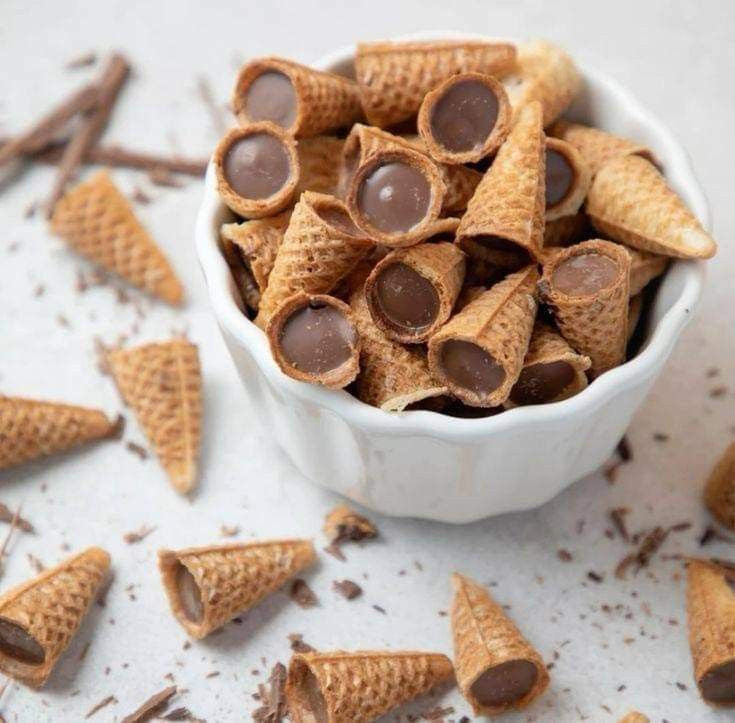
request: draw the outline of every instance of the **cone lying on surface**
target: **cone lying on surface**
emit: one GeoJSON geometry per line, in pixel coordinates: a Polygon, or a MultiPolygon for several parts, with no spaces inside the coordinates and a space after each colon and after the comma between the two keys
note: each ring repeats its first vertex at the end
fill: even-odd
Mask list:
{"type": "Polygon", "coordinates": [[[169,262],[136,217],[129,203],[113,183],[107,171],[100,171],[65,194],[55,205],[51,219],[51,230],[63,238],[78,252],[108,271],[118,275],[137,287],[174,305],[180,304],[183,298],[183,289],[169,262]]]}
{"type": "Polygon", "coordinates": [[[690,644],[695,678],[704,701],[713,704],[731,706],[735,705],[735,571],[704,560],[690,559],[687,568],[687,608],[690,644]]]}
{"type": "Polygon", "coordinates": [[[516,270],[531,262],[538,260],[543,243],[545,196],[545,144],[541,121],[541,105],[532,102],[522,110],[506,141],[501,147],[491,167],[484,176],[470,201],[457,231],[457,241],[468,254],[487,260],[510,271],[516,270]]]}
{"type": "Polygon", "coordinates": [[[198,348],[183,338],[170,341],[111,351],[107,356],[111,371],[123,399],[132,408],[173,486],[179,492],[186,495],[196,483],[202,419],[202,387],[198,348]]]}
{"type": "Polygon", "coordinates": [[[108,553],[98,547],[93,547],[69,558],[56,567],[45,571],[34,579],[17,586],[5,593],[0,599],[0,671],[18,681],[34,687],[40,687],[45,683],[55,665],[75,634],[109,571],[110,559],[108,553]]]}
{"type": "Polygon", "coordinates": [[[618,723],[650,723],[650,719],[646,716],[636,711],[632,711],[619,720],[618,723]]]}
{"type": "Polygon", "coordinates": [[[119,421],[112,422],[100,410],[57,403],[13,397],[0,396],[0,470],[44,456],[62,452],[91,441],[115,436],[119,429],[119,421]]]}
{"type": "Polygon", "coordinates": [[[425,95],[448,77],[459,73],[474,72],[500,77],[512,70],[516,54],[515,48],[512,44],[472,41],[429,41],[425,42],[383,42],[358,44],[355,60],[355,68],[363,107],[369,122],[373,125],[386,127],[415,116],[425,95]]]}
{"type": "Polygon", "coordinates": [[[452,577],[454,597],[451,610],[451,620],[454,643],[454,659],[457,681],[463,695],[471,704],[476,715],[495,715],[511,709],[524,708],[544,692],[549,682],[548,672],[540,655],[525,639],[517,627],[507,616],[502,607],[495,602],[484,588],[465,576],[455,573],[452,577]]]}
{"type": "Polygon", "coordinates": [[[595,233],[591,228],[588,217],[582,210],[574,215],[566,216],[545,222],[543,248],[552,247],[567,246],[578,242],[584,239],[586,234],[588,238],[595,233]]]}
{"type": "Polygon", "coordinates": [[[644,251],[681,258],[709,258],[715,255],[718,246],[677,194],[667,186],[665,179],[647,159],[635,155],[616,157],[603,166],[595,176],[587,198],[586,211],[596,229],[612,239],[644,251]]]}
{"type": "Polygon", "coordinates": [[[735,529],[735,442],[729,445],[711,472],[705,486],[704,497],[705,503],[712,515],[722,523],[731,529],[735,529]]]}
{"type": "Polygon", "coordinates": [[[345,140],[331,136],[317,136],[299,140],[297,147],[301,170],[300,177],[295,196],[298,200],[304,191],[310,191],[332,195],[336,195],[338,186],[342,154],[345,140]]]}
{"type": "Polygon", "coordinates": [[[248,610],[281,586],[300,571],[312,564],[316,557],[311,541],[293,539],[192,548],[177,551],[159,550],[159,567],[163,583],[173,614],[192,637],[200,639],[228,622],[238,614],[248,610]]]}
{"type": "Polygon", "coordinates": [[[347,652],[320,652],[294,654],[290,662],[286,688],[286,694],[290,716],[293,723],[370,723],[397,706],[408,702],[450,679],[453,673],[452,664],[446,656],[436,653],[405,651],[367,651],[347,652]]]}
{"type": "Polygon", "coordinates": [[[631,257],[630,282],[630,297],[638,295],[647,285],[651,281],[664,273],[670,260],[665,256],[648,253],[629,248],[627,250],[631,257]]]}

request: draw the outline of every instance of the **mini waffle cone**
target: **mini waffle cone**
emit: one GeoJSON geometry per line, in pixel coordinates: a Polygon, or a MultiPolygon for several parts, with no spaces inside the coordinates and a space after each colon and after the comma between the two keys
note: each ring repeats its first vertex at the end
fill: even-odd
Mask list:
{"type": "Polygon", "coordinates": [[[699,686],[707,673],[718,666],[735,660],[735,593],[728,584],[724,569],[708,561],[694,559],[690,559],[687,568],[687,606],[689,637],[695,680],[699,686]]]}
{"type": "Polygon", "coordinates": [[[383,42],[358,44],[355,60],[355,66],[362,104],[369,122],[375,126],[386,127],[415,116],[426,94],[447,78],[459,73],[474,72],[495,76],[500,76],[512,70],[516,55],[515,47],[511,44],[473,41],[430,41],[426,42],[383,42]]]}
{"type": "Polygon", "coordinates": [[[340,389],[353,382],[359,371],[359,363],[361,342],[350,307],[337,298],[321,294],[314,295],[303,292],[297,292],[281,303],[270,317],[265,330],[274,359],[284,374],[297,380],[321,385],[333,389],[340,389]],[[290,364],[284,356],[281,349],[280,336],[285,323],[296,310],[313,303],[330,305],[341,311],[354,330],[351,355],[345,362],[335,369],[319,374],[304,371],[290,364]]]}
{"type": "Polygon", "coordinates": [[[340,75],[316,70],[283,58],[270,57],[251,61],[244,65],[238,73],[231,101],[233,110],[241,124],[246,124],[250,122],[245,109],[245,92],[255,78],[265,71],[276,71],[284,74],[290,78],[298,100],[296,119],[288,132],[299,138],[315,136],[326,131],[350,126],[362,117],[359,89],[356,83],[340,75]]]}
{"type": "Polygon", "coordinates": [[[630,284],[630,293],[631,297],[638,295],[645,287],[652,280],[663,274],[667,267],[669,262],[668,257],[644,252],[629,248],[627,250],[631,257],[630,284]]]}
{"type": "Polygon", "coordinates": [[[332,209],[348,213],[342,202],[331,196],[305,191],[295,208],[277,253],[267,286],[262,296],[256,323],[263,329],[278,306],[295,293],[324,294],[331,292],[341,280],[350,274],[357,264],[371,252],[374,246],[366,235],[353,235],[339,227],[330,224],[319,215],[319,211],[332,209]]]}
{"type": "Polygon", "coordinates": [[[545,153],[544,136],[541,124],[541,105],[532,103],[524,108],[505,142],[475,191],[457,231],[457,241],[468,254],[502,265],[508,264],[505,252],[496,252],[481,245],[475,239],[481,236],[497,237],[511,243],[527,253],[530,261],[537,261],[543,244],[545,196],[545,153]]]}
{"type": "Polygon", "coordinates": [[[202,414],[202,381],[197,347],[184,339],[176,339],[166,342],[149,344],[128,349],[120,349],[109,352],[108,359],[113,376],[123,399],[132,408],[173,486],[179,493],[186,494],[193,488],[197,478],[197,467],[201,436],[202,414]]]}
{"type": "Polygon", "coordinates": [[[636,711],[634,711],[627,714],[617,722],[620,723],[650,723],[650,719],[646,716],[636,711]]]}
{"type": "Polygon", "coordinates": [[[561,333],[574,349],[590,358],[592,362],[591,371],[598,375],[624,362],[627,339],[627,326],[629,295],[630,256],[624,247],[607,241],[595,239],[561,250],[548,259],[544,266],[543,278],[539,285],[542,299],[551,309],[561,333]],[[585,253],[596,253],[609,257],[618,264],[620,271],[618,280],[610,287],[592,296],[567,296],[554,289],[551,282],[554,271],[561,262],[572,256],[585,253]]]}
{"type": "Polygon", "coordinates": [[[323,700],[327,723],[370,723],[394,708],[430,691],[438,685],[452,678],[453,670],[451,662],[444,654],[410,651],[365,651],[349,652],[338,651],[293,654],[289,667],[286,692],[290,716],[294,723],[312,723],[315,719],[312,704],[318,694],[323,700]]]}
{"type": "Polygon", "coordinates": [[[213,160],[217,181],[218,192],[223,202],[235,213],[246,218],[255,219],[274,215],[292,205],[301,176],[301,168],[295,140],[278,126],[269,122],[258,122],[242,127],[233,128],[224,135],[215,148],[213,160]],[[265,133],[275,137],[284,144],[290,159],[290,176],[280,189],[267,198],[251,199],[240,196],[230,185],[226,178],[223,165],[227,152],[234,143],[247,136],[261,133],[265,133]]]}
{"type": "Polygon", "coordinates": [[[546,207],[545,216],[547,222],[574,215],[580,210],[590,188],[592,177],[589,167],[578,150],[570,143],[554,138],[546,137],[546,148],[557,152],[564,156],[572,170],[573,176],[572,185],[564,198],[552,207],[546,207]]]}
{"type": "Polygon", "coordinates": [[[521,109],[533,101],[539,101],[543,108],[543,127],[548,126],[565,110],[580,90],[582,83],[582,78],[571,57],[560,48],[545,41],[533,41],[519,47],[515,72],[503,80],[512,108],[517,115],[521,109]]]}
{"type": "Polygon", "coordinates": [[[626,155],[637,155],[645,158],[655,165],[659,165],[651,150],[628,139],[620,137],[599,129],[584,125],[570,122],[561,119],[556,121],[549,130],[549,134],[565,141],[576,147],[586,162],[593,176],[601,167],[614,158],[626,155]]]}
{"type": "Polygon", "coordinates": [[[76,251],[108,271],[118,275],[135,286],[174,305],[182,304],[183,288],[167,259],[137,219],[129,203],[113,183],[107,171],[102,170],[66,193],[55,205],[51,219],[51,230],[60,236],[76,251]]]}
{"type": "Polygon", "coordinates": [[[476,162],[495,153],[507,136],[511,128],[512,110],[506,92],[502,84],[493,76],[476,73],[462,73],[448,78],[426,94],[421,104],[417,123],[419,132],[431,157],[438,162],[455,165],[476,162]],[[479,147],[460,152],[449,150],[434,137],[431,120],[436,104],[453,86],[468,81],[484,84],[493,94],[497,101],[497,117],[491,132],[479,147]]]}
{"type": "Polygon", "coordinates": [[[62,452],[86,443],[114,436],[119,428],[119,424],[108,419],[102,411],[88,408],[44,401],[13,397],[0,396],[0,470],[45,456],[62,452]]]}
{"type": "Polygon", "coordinates": [[[471,302],[429,339],[429,367],[434,377],[445,384],[455,396],[470,406],[493,407],[505,402],[521,371],[533,329],[537,307],[535,292],[538,273],[533,265],[507,277],[471,302]],[[482,395],[454,384],[444,372],[441,363],[441,351],[443,343],[451,339],[472,342],[488,352],[505,371],[505,378],[502,384],[488,395],[482,395]]]}
{"type": "Polygon", "coordinates": [[[299,140],[297,147],[301,169],[300,179],[295,196],[299,198],[304,191],[310,191],[332,195],[336,195],[338,186],[342,153],[345,141],[342,139],[330,136],[317,136],[299,140]]]}
{"type": "Polygon", "coordinates": [[[33,637],[45,652],[44,663],[36,665],[21,661],[0,650],[0,672],[28,686],[39,687],[45,683],[57,662],[76,633],[99,588],[108,575],[110,560],[108,553],[97,547],[91,547],[34,578],[11,589],[0,598],[0,618],[16,624],[33,637]]]}
{"type": "Polygon", "coordinates": [[[627,341],[629,343],[635,333],[638,324],[640,320],[643,307],[643,298],[642,294],[638,294],[630,297],[628,308],[628,326],[627,341]]]}
{"type": "Polygon", "coordinates": [[[735,442],[728,447],[711,472],[706,484],[704,492],[704,500],[707,507],[713,516],[723,524],[731,529],[735,529],[735,442]]]}
{"type": "Polygon", "coordinates": [[[455,244],[447,242],[425,243],[405,249],[395,249],[375,266],[366,283],[365,292],[370,312],[374,322],[389,338],[402,343],[422,343],[442,325],[448,320],[461,289],[465,275],[465,255],[455,244]],[[409,332],[392,324],[383,314],[377,299],[375,286],[379,275],[383,269],[397,263],[405,264],[430,282],[436,291],[439,299],[439,310],[433,323],[427,327],[409,332]]]}
{"type": "Polygon", "coordinates": [[[640,250],[681,258],[710,258],[717,252],[717,245],[677,194],[667,186],[665,179],[648,160],[636,155],[615,157],[602,167],[595,176],[587,198],[586,211],[597,230],[613,239],[640,250]]]}
{"type": "Polygon", "coordinates": [[[590,230],[589,220],[584,212],[580,210],[579,212],[573,215],[562,217],[551,221],[547,220],[545,224],[544,233],[544,248],[553,247],[561,247],[570,245],[581,241],[590,230]]]}
{"type": "Polygon", "coordinates": [[[316,558],[313,544],[307,540],[292,539],[191,548],[177,551],[159,550],[158,563],[164,588],[172,611],[179,622],[192,637],[201,639],[231,620],[238,614],[244,612],[281,587],[300,571],[313,564],[316,558]],[[180,599],[176,578],[179,565],[183,565],[193,577],[199,589],[203,610],[202,620],[194,621],[187,616],[180,599]]]}
{"type": "Polygon", "coordinates": [[[260,301],[261,293],[257,283],[251,271],[247,266],[244,258],[241,254],[236,245],[224,236],[237,233],[238,226],[245,224],[231,223],[233,224],[223,224],[220,229],[220,247],[223,255],[228,265],[235,285],[240,295],[242,302],[249,308],[257,311],[260,301]],[[228,227],[234,227],[232,233],[228,227]]]}
{"type": "Polygon", "coordinates": [[[402,411],[411,404],[448,394],[447,388],[437,383],[430,374],[424,348],[419,346],[407,347],[390,339],[376,326],[368,308],[364,288],[364,274],[362,283],[356,284],[350,298],[350,302],[356,326],[361,338],[360,374],[357,379],[357,396],[363,402],[387,411],[402,411]]]}
{"type": "Polygon", "coordinates": [[[484,588],[465,576],[454,572],[452,579],[454,594],[451,610],[451,620],[454,643],[454,658],[457,681],[463,695],[471,704],[476,715],[496,715],[511,709],[524,708],[544,692],[549,682],[548,672],[539,653],[528,643],[500,605],[495,602],[484,588]],[[490,707],[484,706],[472,696],[471,687],[478,677],[488,669],[509,661],[519,659],[528,661],[536,667],[538,674],[536,683],[526,696],[514,704],[490,707]]]}

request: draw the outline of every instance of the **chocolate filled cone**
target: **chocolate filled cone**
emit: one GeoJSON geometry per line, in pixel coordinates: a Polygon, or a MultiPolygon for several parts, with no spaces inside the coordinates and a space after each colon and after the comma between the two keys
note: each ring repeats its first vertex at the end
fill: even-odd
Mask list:
{"type": "Polygon", "coordinates": [[[514,111],[517,115],[522,108],[534,101],[540,102],[543,108],[543,126],[548,126],[565,110],[580,90],[582,83],[582,78],[571,57],[556,45],[543,41],[535,41],[519,46],[515,72],[504,79],[504,85],[514,111]]]}
{"type": "Polygon", "coordinates": [[[629,248],[627,250],[631,257],[630,282],[630,293],[631,297],[638,295],[647,285],[651,281],[664,273],[668,265],[669,261],[668,257],[644,252],[629,248]]]}
{"type": "Polygon", "coordinates": [[[287,76],[291,81],[297,100],[296,116],[292,125],[285,130],[298,138],[313,136],[338,128],[350,126],[362,117],[359,91],[356,83],[340,75],[316,70],[284,58],[270,57],[253,60],[244,65],[238,73],[231,101],[233,110],[242,125],[254,121],[248,117],[246,106],[246,93],[252,82],[264,72],[277,72],[287,76]]]}
{"type": "Polygon", "coordinates": [[[590,358],[592,362],[591,371],[598,375],[624,362],[627,339],[627,324],[631,259],[626,249],[618,244],[597,239],[581,243],[559,251],[546,261],[542,280],[539,285],[542,300],[550,307],[561,333],[574,349],[590,358]],[[618,276],[612,285],[592,295],[572,296],[559,292],[551,283],[554,272],[562,262],[571,257],[587,253],[605,255],[616,263],[619,271],[618,276]]]}
{"type": "Polygon", "coordinates": [[[454,644],[454,660],[457,682],[463,695],[471,704],[476,715],[496,715],[508,710],[524,708],[544,692],[549,682],[548,672],[540,655],[523,636],[501,607],[493,600],[485,589],[465,576],[455,573],[452,577],[454,596],[451,609],[451,621],[454,644]],[[478,690],[492,673],[488,673],[499,666],[510,665],[523,665],[526,670],[529,684],[521,692],[522,696],[503,700],[503,693],[508,694],[508,681],[499,676],[498,697],[494,702],[484,702],[477,697],[478,690]]]}
{"type": "Polygon", "coordinates": [[[628,139],[617,136],[597,128],[575,123],[561,119],[556,121],[549,130],[550,135],[563,140],[576,147],[586,162],[593,176],[601,167],[614,158],[627,155],[637,155],[645,158],[654,164],[659,165],[651,150],[628,139]]]}
{"type": "Polygon", "coordinates": [[[506,141],[501,147],[491,167],[485,174],[468,205],[457,232],[457,242],[467,253],[511,271],[538,260],[543,243],[545,198],[545,145],[541,119],[541,106],[536,102],[524,107],[506,141]]]}
{"type": "Polygon", "coordinates": [[[553,247],[561,247],[571,245],[585,239],[585,235],[594,233],[590,226],[589,219],[583,211],[580,211],[573,215],[565,216],[551,221],[547,220],[545,224],[544,233],[544,248],[553,247]]]}
{"type": "Polygon", "coordinates": [[[165,342],[148,344],[128,349],[120,349],[109,352],[107,357],[114,379],[122,397],[132,409],[166,472],[173,487],[181,494],[187,494],[196,484],[202,420],[202,381],[197,347],[183,338],[165,342]]]}
{"type": "Polygon", "coordinates": [[[430,691],[438,685],[452,678],[453,672],[451,661],[444,655],[437,653],[406,651],[362,651],[350,652],[337,651],[293,654],[290,662],[286,687],[286,694],[290,716],[293,723],[370,723],[394,708],[430,691]]]}
{"type": "Polygon", "coordinates": [[[299,198],[304,191],[310,191],[333,195],[337,194],[342,154],[345,140],[330,136],[316,136],[312,138],[305,138],[298,141],[297,148],[301,169],[299,182],[295,196],[299,198]]]}
{"type": "Polygon", "coordinates": [[[435,333],[429,340],[429,367],[435,379],[447,386],[454,395],[470,406],[489,407],[497,406],[506,401],[521,371],[533,329],[537,308],[535,289],[539,273],[533,265],[508,276],[472,301],[435,333]],[[500,384],[490,391],[479,391],[459,385],[445,371],[442,360],[444,344],[450,341],[470,342],[484,350],[504,372],[500,384]]]}
{"type": "Polygon", "coordinates": [[[102,411],[77,406],[16,397],[7,397],[0,395],[0,470],[45,456],[66,451],[89,442],[115,436],[119,429],[119,422],[109,420],[102,411]]]}
{"type": "Polygon", "coordinates": [[[192,637],[201,639],[231,620],[238,614],[244,612],[281,587],[290,579],[315,561],[313,544],[307,540],[291,539],[190,548],[177,551],[159,550],[158,563],[164,588],[172,611],[179,622],[192,637]]]}
{"type": "Polygon", "coordinates": [[[643,307],[643,298],[642,294],[638,294],[630,297],[628,312],[628,329],[627,340],[629,344],[635,332],[638,324],[640,320],[643,307]]]}
{"type": "Polygon", "coordinates": [[[586,212],[597,230],[615,240],[643,251],[681,258],[709,258],[715,255],[718,246],[677,194],[667,185],[665,179],[649,161],[637,155],[627,155],[614,158],[603,166],[596,174],[587,197],[586,212]]]}
{"type": "Polygon", "coordinates": [[[369,122],[373,125],[386,127],[415,116],[426,94],[447,78],[460,73],[475,72],[499,77],[512,70],[516,56],[516,48],[512,44],[475,41],[429,41],[425,42],[383,42],[358,44],[355,60],[355,66],[362,104],[369,122]]]}
{"type": "Polygon", "coordinates": [[[91,547],[34,578],[11,589],[0,598],[0,670],[6,675],[29,686],[40,687],[46,682],[58,660],[74,636],[109,571],[110,559],[107,552],[97,547],[91,547]]]}
{"type": "Polygon", "coordinates": [[[256,322],[263,330],[278,306],[295,293],[326,294],[333,290],[341,280],[350,274],[357,264],[371,252],[374,245],[367,235],[354,226],[343,203],[334,197],[306,191],[295,207],[282,242],[279,247],[267,285],[262,297],[256,322]]]}
{"type": "Polygon", "coordinates": [[[461,289],[465,275],[465,256],[455,244],[448,242],[424,243],[405,249],[397,249],[391,252],[376,265],[367,280],[365,290],[367,301],[373,321],[389,338],[402,343],[419,343],[424,341],[448,320],[461,289]],[[408,327],[397,323],[387,315],[381,303],[381,293],[378,287],[378,281],[382,272],[397,264],[404,265],[428,281],[436,294],[437,302],[436,314],[429,324],[419,327],[408,327]]]}
{"type": "Polygon", "coordinates": [[[75,250],[109,272],[116,274],[135,286],[174,305],[179,305],[183,298],[183,288],[167,259],[137,219],[129,203],[113,183],[107,171],[100,171],[66,193],[55,205],[51,219],[51,231],[63,238],[75,250]]]}
{"type": "Polygon", "coordinates": [[[574,215],[578,213],[588,193],[592,178],[589,167],[578,150],[573,145],[559,139],[546,137],[546,151],[553,151],[563,156],[571,170],[572,178],[569,189],[562,199],[552,206],[546,205],[545,218],[547,222],[574,215]]]}
{"type": "Polygon", "coordinates": [[[731,529],[735,529],[735,442],[728,447],[711,472],[706,483],[704,494],[704,500],[707,507],[713,516],[723,524],[731,529]]]}
{"type": "Polygon", "coordinates": [[[687,568],[687,608],[690,646],[695,679],[704,700],[709,703],[730,706],[735,705],[735,578],[722,567],[705,560],[690,559],[687,568]]]}
{"type": "Polygon", "coordinates": [[[281,128],[270,122],[263,121],[242,127],[233,128],[224,135],[214,150],[213,161],[217,182],[217,190],[223,202],[235,213],[246,218],[254,219],[275,215],[292,204],[295,198],[301,175],[301,168],[295,140],[281,128]],[[232,187],[226,176],[225,169],[225,159],[231,147],[237,142],[246,137],[261,134],[269,135],[280,141],[289,157],[289,175],[281,187],[269,196],[262,198],[248,198],[241,195],[232,187]]]}
{"type": "Polygon", "coordinates": [[[636,711],[634,711],[627,714],[617,722],[620,723],[650,723],[650,719],[646,716],[636,711]]]}

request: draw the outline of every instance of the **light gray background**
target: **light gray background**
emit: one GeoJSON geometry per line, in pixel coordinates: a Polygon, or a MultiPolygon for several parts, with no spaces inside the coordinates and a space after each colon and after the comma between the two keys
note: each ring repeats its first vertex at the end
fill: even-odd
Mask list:
{"type": "MultiPolygon", "coordinates": [[[[660,722],[725,721],[731,715],[704,707],[693,685],[685,628],[682,564],[656,556],[650,569],[622,583],[611,572],[628,547],[605,536],[607,509],[622,505],[633,507],[628,523],[634,531],[691,519],[695,527],[668,539],[663,553],[694,553],[707,519],[699,500],[703,478],[735,431],[733,392],[712,400],[708,390],[731,382],[735,368],[733,317],[733,154],[735,51],[732,38],[735,16],[731,2],[452,2],[159,2],[0,2],[0,133],[18,130],[96,70],[64,71],[64,62],[83,51],[123,48],[136,66],[104,138],[144,149],[205,155],[218,137],[195,86],[204,74],[224,103],[240,60],[262,54],[283,54],[307,62],[344,43],[430,29],[454,29],[520,37],[546,36],[624,83],[673,129],[688,149],[712,205],[721,252],[712,264],[703,305],[629,432],[635,455],[611,487],[602,475],[591,475],[539,510],[461,527],[380,518],[381,541],[349,550],[346,564],[325,555],[308,580],[321,599],[320,607],[305,612],[279,594],[215,637],[182,650],[186,636],[167,611],[155,567],[155,549],[217,542],[221,523],[240,525],[242,539],[288,535],[314,536],[321,547],[321,518],[337,499],[305,483],[262,433],[245,400],[210,313],[191,238],[202,184],[190,180],[182,190],[153,189],[140,173],[114,172],[125,192],[140,184],[156,199],[138,213],[171,258],[188,291],[188,304],[181,314],[149,300],[135,342],[166,337],[174,329],[185,329],[200,346],[205,378],[205,433],[200,490],[191,504],[173,494],[154,458],[142,462],[118,443],[108,443],[50,464],[38,464],[0,475],[2,502],[22,508],[41,533],[16,539],[0,583],[2,589],[31,575],[27,552],[52,565],[64,555],[62,546],[104,545],[112,553],[115,577],[106,608],[95,608],[46,688],[34,693],[11,683],[0,704],[8,720],[79,720],[97,701],[113,693],[119,702],[99,712],[93,720],[118,720],[166,683],[167,672],[186,690],[179,702],[210,722],[243,720],[256,705],[250,696],[272,662],[289,658],[286,634],[299,631],[317,648],[410,647],[450,651],[448,621],[439,614],[449,603],[448,574],[458,567],[483,582],[497,581],[495,592],[548,661],[559,651],[548,693],[525,713],[505,717],[510,721],[612,721],[634,707],[660,722]],[[333,578],[357,579],[366,589],[362,599],[347,603],[330,590],[333,578]],[[158,527],[142,544],[127,546],[121,536],[145,523],[158,527]],[[560,546],[574,553],[572,564],[556,560],[560,546]],[[585,580],[589,569],[605,574],[602,585],[585,580]],[[655,431],[671,435],[667,443],[653,442],[655,431]],[[77,660],[87,640],[92,644],[82,665],[77,660]],[[705,376],[711,366],[722,370],[716,379],[705,376]]],[[[112,342],[136,321],[132,306],[117,304],[109,287],[75,293],[76,269],[87,267],[47,234],[43,220],[23,220],[25,206],[47,192],[53,176],[49,168],[30,168],[0,195],[0,389],[2,393],[54,398],[120,410],[112,384],[95,370],[92,336],[112,342]],[[69,318],[69,329],[57,324],[57,313],[69,318]],[[33,297],[40,282],[47,293],[33,297]]],[[[453,691],[441,699],[461,716],[470,710],[453,691]]],[[[131,414],[125,438],[145,443],[131,414]]],[[[733,550],[719,542],[703,552],[726,557],[733,550]]]]}

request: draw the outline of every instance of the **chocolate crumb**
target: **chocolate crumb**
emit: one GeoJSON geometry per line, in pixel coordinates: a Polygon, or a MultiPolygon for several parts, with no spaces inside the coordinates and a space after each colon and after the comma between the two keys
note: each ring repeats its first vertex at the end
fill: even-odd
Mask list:
{"type": "Polygon", "coordinates": [[[91,645],[91,641],[87,641],[83,647],[78,657],[78,662],[82,662],[86,657],[88,652],[91,645]]]}
{"type": "Polygon", "coordinates": [[[382,607],[376,604],[372,604],[372,608],[378,612],[385,615],[386,614],[386,610],[382,607]]]}
{"type": "Polygon", "coordinates": [[[45,293],[45,286],[42,284],[38,284],[35,288],[33,294],[35,298],[39,298],[43,296],[45,293]]]}
{"type": "Polygon", "coordinates": [[[711,367],[706,370],[706,377],[709,378],[713,378],[719,375],[720,373],[720,369],[716,367],[711,367]]]}
{"type": "Polygon", "coordinates": [[[183,643],[182,648],[183,650],[187,650],[191,648],[191,642],[187,640],[183,643]]]}
{"type": "Polygon", "coordinates": [[[717,541],[731,544],[735,543],[735,539],[724,534],[711,525],[706,527],[703,533],[698,540],[700,546],[702,547],[707,545],[713,541],[717,541]]]}
{"type": "Polygon", "coordinates": [[[630,536],[626,526],[625,517],[630,511],[630,509],[626,507],[620,507],[609,510],[608,514],[615,528],[622,539],[628,543],[630,540],[630,536]]]}
{"type": "Polygon", "coordinates": [[[131,197],[133,201],[142,205],[146,205],[150,204],[152,199],[145,191],[138,186],[136,186],[133,190],[131,197]]]}
{"type": "Polygon", "coordinates": [[[316,651],[313,647],[304,641],[302,634],[292,633],[287,636],[290,643],[291,650],[298,653],[306,653],[316,651]]]}
{"type": "Polygon", "coordinates": [[[345,579],[341,581],[333,580],[333,589],[347,600],[353,600],[362,594],[362,588],[354,582],[348,579],[345,579]]]}
{"type": "Polygon", "coordinates": [[[27,553],[27,558],[29,563],[35,572],[39,574],[45,570],[46,568],[42,561],[31,553],[27,553]]]}
{"type": "Polygon", "coordinates": [[[124,542],[128,544],[134,544],[142,541],[150,534],[155,531],[156,527],[148,527],[144,524],[139,530],[126,533],[123,537],[124,542]]]}
{"type": "Polygon", "coordinates": [[[718,386],[713,388],[709,391],[709,397],[714,399],[723,397],[727,394],[729,390],[727,386],[723,385],[718,386]]]}
{"type": "Polygon", "coordinates": [[[562,548],[557,551],[557,556],[561,562],[571,562],[573,559],[573,555],[567,550],[562,548]]]}
{"type": "Polygon", "coordinates": [[[137,456],[141,460],[146,460],[149,455],[147,450],[143,446],[132,441],[128,441],[125,446],[127,450],[137,456]]]}
{"type": "Polygon", "coordinates": [[[169,713],[161,717],[161,720],[170,721],[185,721],[189,723],[206,723],[206,721],[193,715],[189,708],[181,707],[173,710],[169,713]]]}
{"type": "Polygon", "coordinates": [[[455,711],[454,707],[449,706],[444,708],[440,707],[434,708],[422,713],[422,719],[429,721],[438,721],[444,718],[445,716],[453,714],[455,711]]]}
{"type": "Polygon", "coordinates": [[[209,673],[204,677],[207,679],[215,678],[220,676],[220,671],[213,671],[209,673]]]}
{"type": "Polygon", "coordinates": [[[151,718],[155,715],[164,712],[170,700],[177,692],[176,686],[170,686],[148,698],[140,707],[131,714],[122,719],[121,723],[143,723],[151,718]]]}
{"type": "Polygon", "coordinates": [[[341,561],[344,562],[346,561],[346,557],[337,543],[330,543],[329,545],[324,547],[324,551],[341,561]]]}
{"type": "Polygon", "coordinates": [[[604,576],[594,571],[588,571],[587,578],[596,583],[602,583],[604,580],[604,576]]]}
{"type": "Polygon", "coordinates": [[[57,314],[56,319],[58,325],[65,328],[69,328],[70,324],[67,318],[62,314],[57,314]]]}
{"type": "Polygon", "coordinates": [[[89,51],[70,59],[66,62],[64,67],[68,70],[72,70],[89,67],[93,65],[97,62],[97,54],[93,51],[89,51]]]}
{"type": "Polygon", "coordinates": [[[617,452],[623,462],[628,462],[633,459],[633,455],[631,446],[629,440],[625,434],[620,440],[617,446],[617,452]]]}
{"type": "Polygon", "coordinates": [[[35,215],[38,209],[38,205],[39,205],[37,201],[31,201],[26,207],[23,214],[23,218],[27,220],[32,219],[35,215]]]}
{"type": "Polygon", "coordinates": [[[685,691],[688,689],[686,685],[684,683],[680,682],[676,682],[676,685],[679,690],[685,691]]]}
{"type": "MultiPolygon", "coordinates": [[[[12,523],[15,515],[5,504],[0,503],[0,522],[12,523]]],[[[18,515],[16,522],[16,527],[27,533],[35,533],[35,529],[31,523],[26,519],[18,515]]]]}
{"type": "Polygon", "coordinates": [[[318,605],[318,599],[306,582],[302,578],[298,578],[293,581],[290,590],[290,598],[301,607],[306,609],[318,605]]]}
{"type": "Polygon", "coordinates": [[[683,521],[672,525],[668,528],[669,532],[683,532],[688,530],[692,528],[692,523],[688,521],[683,521]]]}
{"type": "Polygon", "coordinates": [[[280,723],[287,715],[287,705],[285,697],[285,686],[287,675],[287,671],[284,665],[279,662],[274,665],[268,680],[269,684],[268,688],[261,684],[259,688],[259,695],[258,699],[264,704],[253,712],[252,719],[257,723],[280,723]]]}
{"type": "Polygon", "coordinates": [[[659,442],[665,442],[669,441],[670,437],[668,434],[661,432],[654,432],[653,437],[654,441],[659,442]]]}
{"type": "Polygon", "coordinates": [[[643,568],[648,566],[651,558],[658,550],[664,542],[670,530],[658,526],[645,535],[637,551],[626,556],[619,562],[615,570],[615,577],[619,579],[624,579],[628,568],[635,563],[636,567],[634,572],[637,573],[643,568]]]}
{"type": "Polygon", "coordinates": [[[99,711],[109,705],[118,702],[114,695],[109,695],[98,703],[85,715],[85,719],[89,719],[95,715],[99,711]]]}

